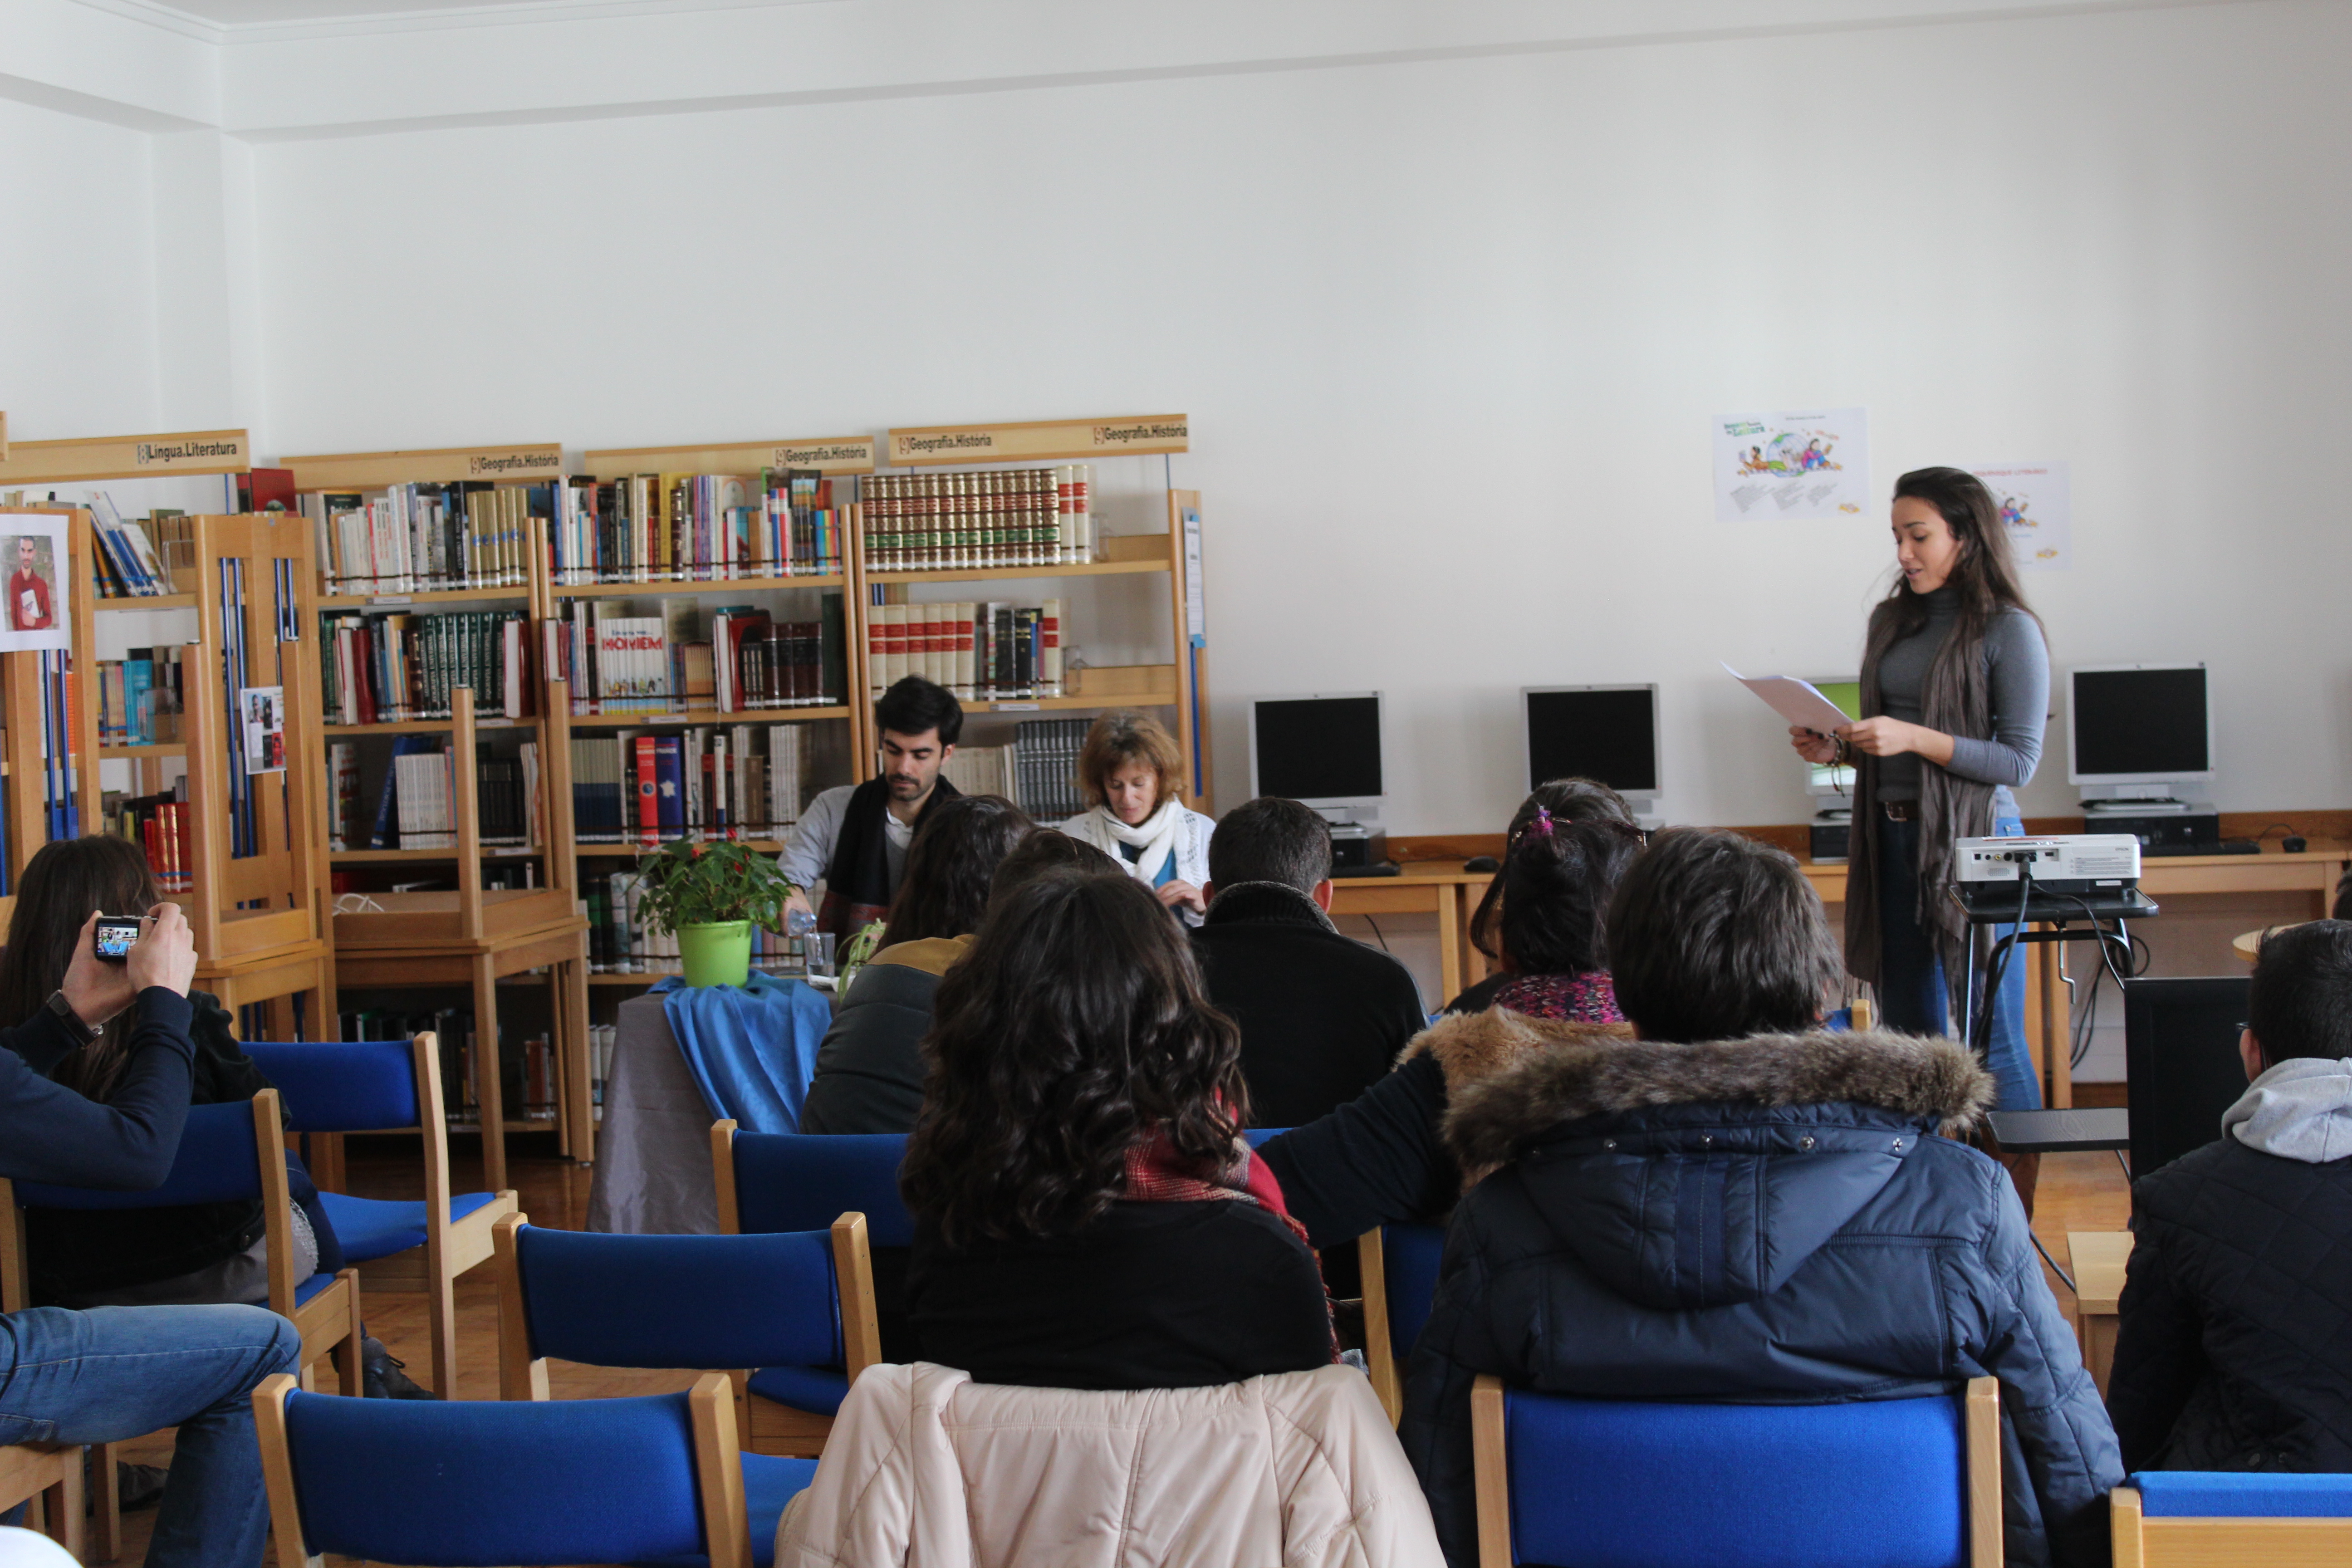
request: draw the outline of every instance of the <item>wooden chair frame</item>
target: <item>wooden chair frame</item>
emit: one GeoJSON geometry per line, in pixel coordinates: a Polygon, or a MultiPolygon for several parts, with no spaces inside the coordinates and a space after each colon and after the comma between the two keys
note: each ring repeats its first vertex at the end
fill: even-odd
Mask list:
{"type": "MultiPolygon", "coordinates": [[[[274,1089],[258,1091],[252,1100],[258,1182],[268,1242],[268,1308],[295,1324],[303,1340],[300,1363],[303,1386],[310,1385],[315,1363],[322,1356],[334,1357],[341,1393],[356,1396],[362,1392],[361,1281],[355,1269],[346,1268],[308,1301],[296,1306],[290,1184],[285,1163],[278,1095],[274,1089]]],[[[30,1305],[24,1210],[16,1202],[14,1183],[0,1177],[0,1205],[5,1208],[5,1224],[0,1224],[0,1310],[16,1311],[30,1305]]],[[[93,1561],[111,1562],[120,1556],[121,1542],[121,1508],[116,1466],[121,1457],[123,1439],[94,1446],[91,1510],[99,1528],[93,1561]]],[[[80,1532],[82,1478],[78,1461],[74,1468],[76,1536],[80,1532]]],[[[68,1545],[78,1558],[83,1554],[79,1545],[68,1545]]]]}
{"type": "Polygon", "coordinates": [[[425,1239],[422,1247],[360,1264],[361,1277],[370,1289],[426,1293],[434,1393],[454,1398],[457,1361],[456,1279],[493,1257],[492,1230],[501,1217],[520,1212],[518,1194],[511,1189],[497,1191],[489,1203],[453,1223],[448,1216],[453,1192],[437,1037],[429,1030],[413,1037],[411,1044],[425,1163],[425,1239]]]}
{"type": "MultiPolygon", "coordinates": [[[[0,1511],[30,1500],[35,1506],[27,1514],[27,1524],[47,1533],[78,1561],[86,1561],[85,1541],[84,1449],[78,1446],[26,1444],[0,1447],[0,1511]],[[37,1514],[40,1523],[31,1523],[37,1514]]],[[[120,1551],[119,1541],[94,1561],[110,1561],[120,1551]]]]}
{"type": "MultiPolygon", "coordinates": [[[[751,1557],[737,1427],[730,1416],[728,1384],[724,1375],[710,1373],[696,1381],[689,1396],[698,1479],[710,1568],[751,1568],[751,1557]]],[[[294,1482],[286,1425],[285,1400],[297,1385],[290,1376],[280,1373],[265,1380],[252,1394],[262,1466],[273,1527],[277,1568],[324,1568],[325,1556],[305,1552],[300,1506],[294,1482]]]]}
{"type": "Polygon", "coordinates": [[[2114,1568],[2337,1568],[2352,1560],[2352,1518],[2184,1517],[2146,1518],[2138,1489],[2125,1485],[2110,1491],[2114,1568]]]}
{"type": "Polygon", "coordinates": [[[1364,1354],[1371,1384],[1393,1426],[1401,1422],[1402,1401],[1401,1372],[1393,1353],[1385,1288],[1385,1258],[1382,1228],[1376,1226],[1358,1238],[1364,1322],[1364,1354]]]}
{"type": "MultiPolygon", "coordinates": [[[[844,1341],[845,1374],[850,1382],[881,1360],[866,1215],[851,1211],[837,1217],[830,1228],[844,1341]]],[[[499,1287],[501,1398],[545,1401],[550,1398],[547,1359],[530,1353],[516,1235],[528,1215],[502,1216],[493,1232],[499,1287]]],[[[729,1369],[740,1445],[751,1453],[769,1453],[757,1441],[803,1441],[810,1436],[805,1422],[823,1421],[824,1429],[814,1433],[815,1447],[804,1454],[784,1449],[792,1457],[817,1458],[832,1420],[749,1394],[746,1384],[751,1369],[729,1369]],[[757,1422],[753,1408],[766,1407],[757,1422]]]]}
{"type": "MultiPolygon", "coordinates": [[[[842,1296],[845,1376],[853,1384],[865,1369],[881,1360],[866,1215],[854,1212],[842,1215],[833,1225],[833,1245],[842,1296]],[[845,1226],[851,1225],[853,1256],[845,1261],[845,1226]]],[[[834,1417],[795,1408],[749,1392],[750,1369],[731,1373],[743,1424],[743,1447],[755,1453],[807,1458],[821,1457],[834,1417]]],[[[731,1154],[738,1122],[726,1119],[713,1123],[710,1137],[719,1220],[721,1234],[740,1235],[739,1199],[731,1154]]]]}
{"type": "MultiPolygon", "coordinates": [[[[1967,1479],[1969,1568],[2002,1568],[2004,1558],[1999,1384],[1992,1377],[1969,1378],[1965,1394],[1963,1446],[1967,1479]]],[[[1477,1377],[1472,1394],[1472,1427],[1479,1568],[1513,1568],[1505,1408],[1505,1384],[1491,1373],[1477,1377]]]]}

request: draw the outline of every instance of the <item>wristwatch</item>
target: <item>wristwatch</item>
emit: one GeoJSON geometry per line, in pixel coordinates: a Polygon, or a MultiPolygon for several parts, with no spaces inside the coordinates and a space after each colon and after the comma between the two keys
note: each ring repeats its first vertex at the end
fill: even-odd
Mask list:
{"type": "Polygon", "coordinates": [[[47,1006],[83,1045],[98,1039],[102,1034],[103,1026],[87,1024],[74,1010],[62,989],[58,989],[48,997],[47,1006]]]}

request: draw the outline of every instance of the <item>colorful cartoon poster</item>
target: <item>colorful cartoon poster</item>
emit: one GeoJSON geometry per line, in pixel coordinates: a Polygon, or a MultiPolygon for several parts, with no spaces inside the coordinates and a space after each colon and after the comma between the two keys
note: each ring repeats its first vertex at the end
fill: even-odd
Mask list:
{"type": "Polygon", "coordinates": [[[1972,466],[1970,470],[1990,489],[2009,533],[2015,560],[2022,570],[2065,570],[2072,564],[2069,471],[2064,461],[1972,466]]]}
{"type": "Polygon", "coordinates": [[[1863,517],[1870,505],[1865,410],[1846,409],[1719,416],[1714,426],[1714,468],[1717,514],[1718,521],[1800,521],[1863,517]]]}
{"type": "Polygon", "coordinates": [[[68,648],[69,618],[66,571],[68,556],[66,534],[68,519],[61,513],[20,512],[0,515],[0,566],[6,574],[6,614],[0,625],[0,650],[14,651],[68,648]]]}

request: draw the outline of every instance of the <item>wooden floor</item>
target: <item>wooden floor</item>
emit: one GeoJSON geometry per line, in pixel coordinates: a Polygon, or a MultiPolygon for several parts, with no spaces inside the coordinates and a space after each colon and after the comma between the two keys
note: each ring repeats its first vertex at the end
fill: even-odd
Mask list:
{"type": "MultiPolygon", "coordinates": [[[[2036,1235],[2061,1263],[2066,1262],[2065,1236],[2071,1230],[2123,1230],[2129,1216],[2129,1194],[2122,1166],[2113,1153],[2048,1155],[2042,1162],[2034,1225],[2036,1235]]],[[[496,1300],[486,1266],[458,1282],[459,1352],[457,1396],[472,1400],[498,1398],[496,1300]]],[[[533,1224],[580,1229],[586,1212],[591,1172],[560,1160],[509,1161],[509,1175],[533,1224]]],[[[403,1360],[420,1383],[430,1383],[424,1296],[365,1293],[362,1305],[369,1330],[403,1360]]],[[[690,1386],[695,1373],[599,1369],[551,1361],[551,1394],[556,1398],[609,1397],[676,1391],[690,1386]]],[[[388,1198],[421,1196],[421,1179],[415,1162],[354,1156],[351,1163],[352,1189],[360,1195],[388,1198]]],[[[154,1517],[152,1509],[126,1516],[124,1562],[142,1560],[154,1517]]],[[[152,1464],[169,1461],[168,1436],[142,1443],[131,1457],[152,1464]]],[[[459,1191],[478,1189],[479,1167],[461,1158],[454,1161],[453,1178],[459,1191]]],[[[2071,1319],[2074,1300],[2064,1284],[2045,1268],[2045,1276],[2063,1312],[2071,1319]]]]}

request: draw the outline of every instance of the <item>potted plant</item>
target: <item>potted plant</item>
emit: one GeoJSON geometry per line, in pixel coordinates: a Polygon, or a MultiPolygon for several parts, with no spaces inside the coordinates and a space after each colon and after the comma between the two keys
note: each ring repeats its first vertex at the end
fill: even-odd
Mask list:
{"type": "Polygon", "coordinates": [[[676,934],[683,963],[685,983],[690,986],[744,985],[750,973],[751,932],[754,923],[772,930],[779,925],[789,886],[775,862],[743,844],[729,841],[708,843],[677,841],[641,858],[636,869],[644,879],[641,909],[649,926],[676,934]]]}

